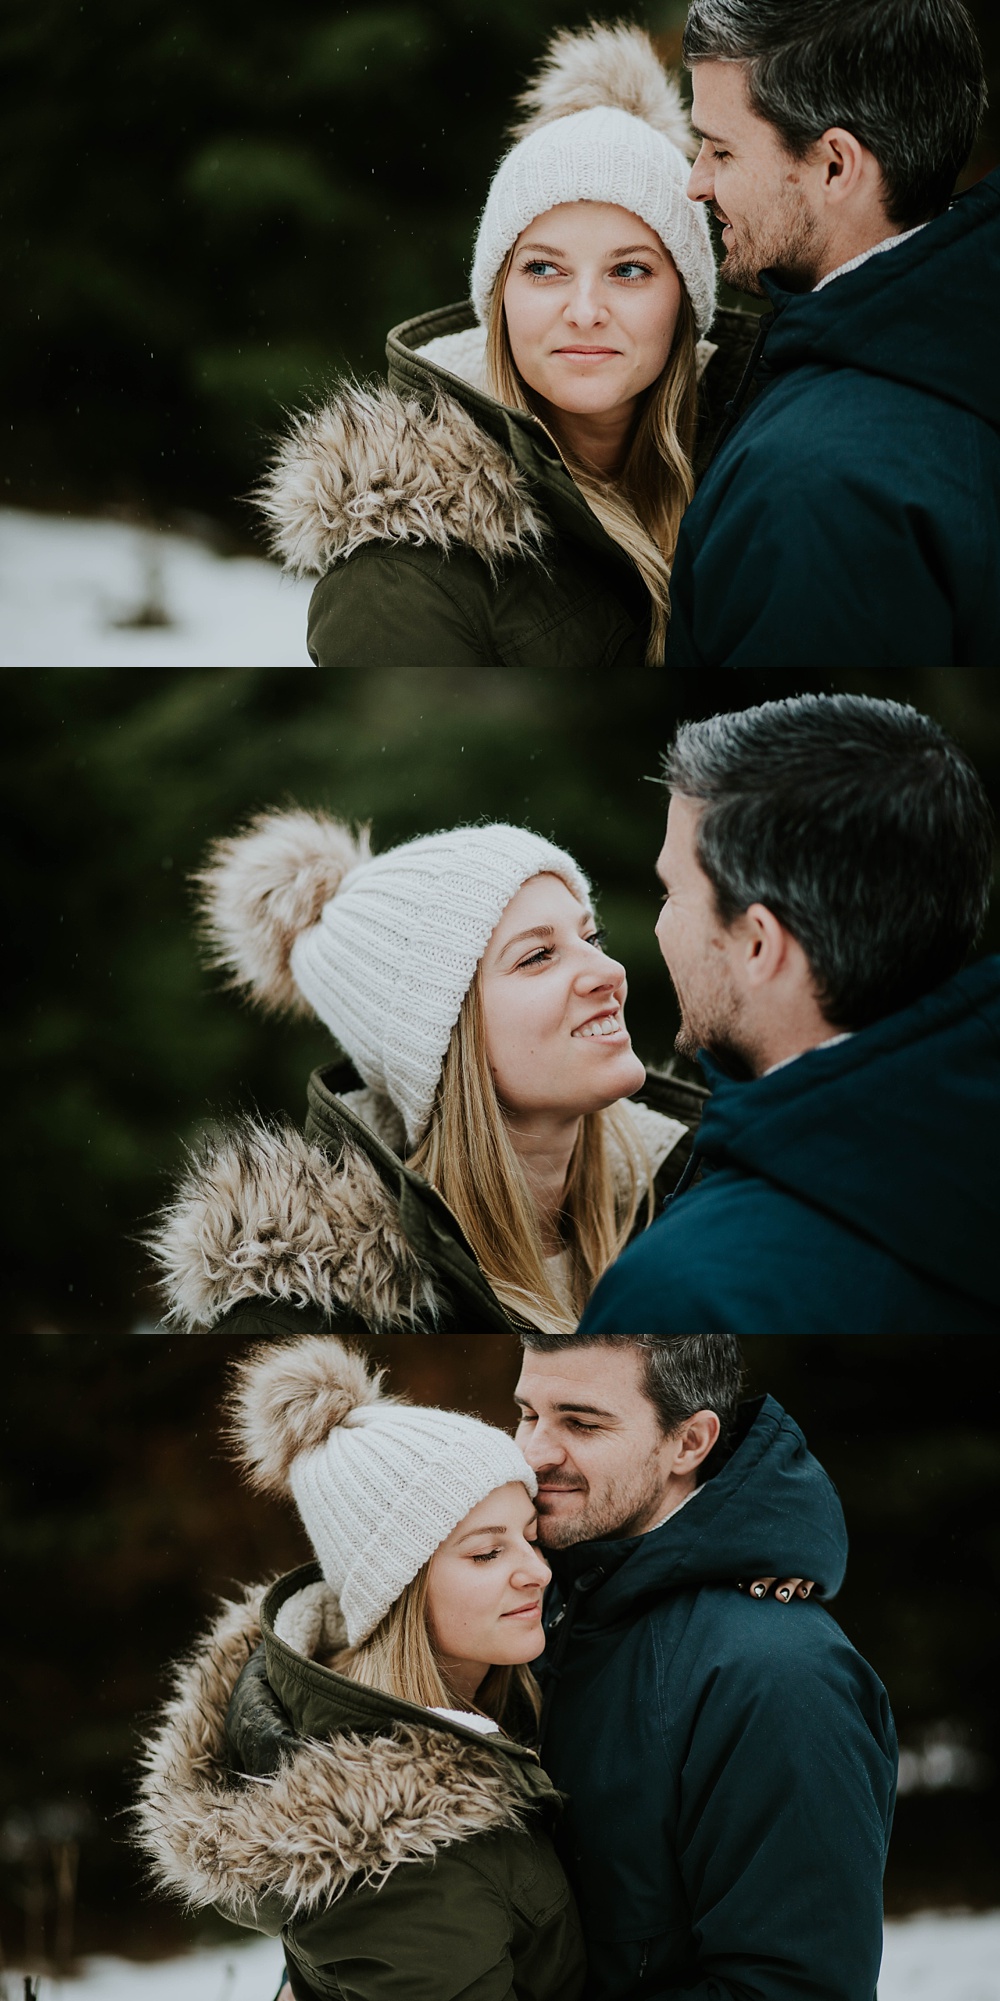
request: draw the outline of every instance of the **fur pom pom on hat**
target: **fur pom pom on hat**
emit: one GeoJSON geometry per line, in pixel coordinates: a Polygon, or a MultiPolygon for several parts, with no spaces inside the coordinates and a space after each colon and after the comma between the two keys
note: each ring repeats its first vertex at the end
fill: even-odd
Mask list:
{"type": "Polygon", "coordinates": [[[590,901],[589,883],[570,855],[526,829],[500,824],[461,828],[424,836],[372,857],[365,836],[320,813],[294,810],[261,814],[243,833],[216,843],[200,877],[202,919],[216,965],[229,969],[232,984],[269,1009],[315,1012],[348,1054],[367,1085],[389,1098],[403,1117],[408,1142],[414,1145],[427,1125],[449,1041],[481,957],[507,904],[524,883],[539,873],[555,873],[585,906],[590,901]]]}
{"type": "Polygon", "coordinates": [[[381,1394],[381,1374],[370,1375],[366,1360],[333,1337],[305,1336],[284,1346],[259,1348],[237,1367],[230,1403],[231,1432],[251,1482],[268,1493],[292,1494],[326,1580],[339,1599],[351,1646],[368,1636],[462,1518],[494,1490],[515,1481],[535,1497],[536,1477],[508,1434],[464,1414],[411,1405],[381,1394]]]}
{"type": "Polygon", "coordinates": [[[648,35],[637,26],[623,23],[555,34],[535,77],[518,100],[523,115],[513,128],[517,142],[500,163],[491,186],[477,236],[471,283],[472,297],[480,322],[487,323],[494,286],[511,246],[534,218],[561,204],[586,200],[620,206],[638,217],[657,233],[672,257],[691,297],[699,334],[705,334],[715,311],[716,275],[708,223],[703,206],[689,201],[686,190],[693,139],[676,82],[663,69],[648,35]]]}
{"type": "Polygon", "coordinates": [[[241,833],[214,842],[205,868],[194,877],[200,893],[200,911],[213,965],[230,971],[230,986],[243,990],[261,1006],[271,1011],[307,1013],[311,1010],[297,986],[290,967],[291,951],[298,937],[318,920],[324,907],[353,869],[371,858],[366,829],[354,835],[349,827],[320,811],[294,810],[259,813],[241,833]]]}

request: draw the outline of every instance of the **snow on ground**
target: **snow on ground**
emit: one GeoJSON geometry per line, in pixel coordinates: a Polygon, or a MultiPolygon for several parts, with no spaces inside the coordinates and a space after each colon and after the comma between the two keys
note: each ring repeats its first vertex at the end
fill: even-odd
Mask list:
{"type": "Polygon", "coordinates": [[[0,666],[219,667],[309,667],[304,635],[311,584],[288,579],[275,564],[253,557],[225,557],[194,536],[110,520],[59,516],[0,508],[0,666]]]}
{"type": "MultiPolygon", "coordinates": [[[[282,1966],[280,1949],[273,1940],[255,1940],[252,1944],[213,1948],[151,1966],[104,1958],[88,1961],[79,1978],[64,1981],[41,1979],[38,2001],[274,2001],[282,1966]]],[[[1000,2001],[1000,1912],[984,1914],[923,1914],[888,1924],[878,2001],[1000,2001]]],[[[0,1975],[0,2001],[21,2001],[21,1975],[0,1975]]]]}

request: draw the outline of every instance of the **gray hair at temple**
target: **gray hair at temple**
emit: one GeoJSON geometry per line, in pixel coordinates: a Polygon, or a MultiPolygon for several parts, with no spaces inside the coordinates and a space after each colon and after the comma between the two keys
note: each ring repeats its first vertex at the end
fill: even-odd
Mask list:
{"type": "Polygon", "coordinates": [[[686,66],[716,60],[744,63],[750,109],[774,126],[791,156],[803,158],[826,130],[837,126],[849,131],[874,155],[882,174],[887,218],[900,229],[919,225],[947,208],[959,173],[971,153],[987,99],[982,53],[970,15],[960,0],[692,0],[682,42],[686,66]]]}

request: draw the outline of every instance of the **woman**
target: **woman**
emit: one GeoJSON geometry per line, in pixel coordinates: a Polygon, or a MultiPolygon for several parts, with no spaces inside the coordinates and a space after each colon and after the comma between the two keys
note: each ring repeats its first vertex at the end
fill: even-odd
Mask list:
{"type": "Polygon", "coordinates": [[[309,1338],[252,1355],[238,1372],[233,1412],[241,1457],[251,1480],[260,1490],[293,1498],[319,1560],[226,1608],[199,1649],[177,1672],[174,1694],[146,1750],[136,1833],[161,1885],[197,1908],[213,1905],[229,1918],[281,1937],[296,2001],[350,1993],[358,2001],[438,2001],[442,1992],[493,2001],[577,2001],[584,1978],[576,1909],[549,1835],[560,1802],[527,1743],[538,1711],[528,1664],[543,1651],[542,1596],[550,1574],[536,1547],[535,1476],[508,1435],[469,1417],[384,1398],[362,1359],[331,1339],[309,1338]]]}
{"type": "Polygon", "coordinates": [[[600,1274],[681,1176],[704,1093],[674,1078],[646,1079],[625,1027],[626,973],[603,949],[586,879],[570,855],[524,829],[500,825],[462,828],[419,838],[376,857],[341,822],[295,810],[265,814],[235,838],[217,843],[202,879],[205,921],[216,960],[253,1002],[278,1011],[313,1011],[349,1058],[312,1075],[305,1135],[249,1122],[207,1143],[153,1237],[171,1320],[188,1328],[219,1326],[256,1337],[294,1332],[573,1330],[600,1274]]]}
{"type": "Polygon", "coordinates": [[[550,672],[563,663],[575,675],[662,660],[669,612],[669,576],[680,520],[749,351],[757,324],[751,314],[715,313],[715,267],[705,211],[686,197],[692,134],[677,91],[642,29],[620,25],[558,34],[522,103],[516,143],[497,169],[480,225],[472,270],[472,301],[409,320],[388,336],[389,387],[343,385],[327,405],[299,418],[259,492],[276,551],[294,572],[319,576],[310,609],[308,646],[318,666],[347,666],[374,649],[413,664],[468,666],[502,663],[550,672]]]}

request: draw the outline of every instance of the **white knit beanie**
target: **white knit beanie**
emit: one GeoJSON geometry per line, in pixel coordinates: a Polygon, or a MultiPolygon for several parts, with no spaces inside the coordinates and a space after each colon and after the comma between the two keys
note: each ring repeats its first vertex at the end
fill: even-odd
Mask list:
{"type": "Polygon", "coordinates": [[[471,1509],[499,1487],[519,1481],[534,1499],[538,1481],[512,1439],[504,1432],[464,1414],[408,1404],[380,1394],[381,1375],[370,1376],[365,1359],[333,1337],[306,1336],[291,1342],[260,1348],[237,1367],[230,1411],[239,1454],[254,1485],[264,1492],[293,1497],[326,1581],[339,1599],[351,1646],[368,1637],[431,1556],[471,1509]]]}
{"type": "Polygon", "coordinates": [[[542,872],[557,875],[584,906],[590,903],[589,882],[569,854],[527,829],[501,824],[465,827],[418,838],[375,857],[344,825],[320,813],[295,810],[262,814],[242,834],[216,843],[201,877],[205,925],[218,963],[265,1008],[313,1012],[326,1024],[368,1085],[387,1096],[403,1117],[408,1143],[414,1146],[427,1125],[450,1039],[478,963],[507,904],[525,882],[542,872]]]}
{"type": "Polygon", "coordinates": [[[691,129],[676,84],[663,69],[643,30],[621,24],[575,33],[566,30],[554,36],[538,76],[519,100],[529,115],[515,128],[519,140],[499,164],[486,202],[476,242],[471,281],[472,299],[481,323],[487,322],[494,286],[508,252],[530,222],[556,205],[587,200],[621,206],[653,228],[672,257],[691,299],[699,334],[705,334],[715,312],[716,270],[705,206],[688,200],[686,188],[690,171],[691,129]]]}

